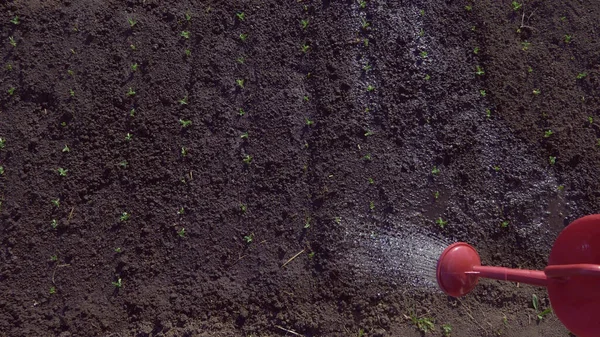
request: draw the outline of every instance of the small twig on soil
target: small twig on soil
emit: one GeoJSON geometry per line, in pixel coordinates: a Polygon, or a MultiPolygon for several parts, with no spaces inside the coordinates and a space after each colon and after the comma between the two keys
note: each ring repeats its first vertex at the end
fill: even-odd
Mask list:
{"type": "Polygon", "coordinates": [[[306,248],[303,249],[303,250],[299,252],[284,263],[281,267],[282,268],[283,268],[293,260],[306,251],[306,248]]]}
{"type": "Polygon", "coordinates": [[[68,267],[71,265],[69,264],[64,264],[60,265],[56,265],[53,271],[52,278],[52,284],[55,284],[55,273],[57,268],[60,267],[68,267]]]}
{"type": "Polygon", "coordinates": [[[278,325],[275,325],[275,327],[282,330],[292,334],[298,336],[304,337],[304,335],[303,335],[291,330],[289,330],[278,325]]]}
{"type": "Polygon", "coordinates": [[[72,218],[74,211],[74,207],[72,207],[72,209],[68,217],[68,220],[69,222],[72,218]]]}
{"type": "MultiPolygon", "coordinates": [[[[524,20],[525,12],[524,10],[522,14],[522,19],[521,24],[519,28],[519,29],[524,28],[528,28],[532,30],[536,29],[535,28],[524,24],[524,20]]],[[[535,10],[534,9],[528,17],[528,23],[533,13],[534,15],[535,10]]]]}

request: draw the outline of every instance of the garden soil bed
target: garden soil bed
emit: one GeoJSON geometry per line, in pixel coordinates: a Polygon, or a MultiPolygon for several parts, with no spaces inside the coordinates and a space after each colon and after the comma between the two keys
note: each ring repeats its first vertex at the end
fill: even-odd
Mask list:
{"type": "Polygon", "coordinates": [[[537,269],[544,268],[553,240],[570,221],[600,209],[600,112],[598,108],[600,57],[597,24],[600,20],[600,2],[526,1],[516,10],[509,1],[364,1],[225,1],[62,1],[4,1],[1,7],[0,147],[0,336],[420,336],[430,321],[439,337],[451,326],[453,336],[565,336],[567,331],[552,313],[539,320],[530,298],[536,293],[542,308],[550,306],[544,289],[485,280],[469,295],[458,300],[414,281],[420,271],[398,269],[404,258],[395,248],[417,243],[423,237],[440,246],[459,239],[476,246],[485,264],[537,269]]]}

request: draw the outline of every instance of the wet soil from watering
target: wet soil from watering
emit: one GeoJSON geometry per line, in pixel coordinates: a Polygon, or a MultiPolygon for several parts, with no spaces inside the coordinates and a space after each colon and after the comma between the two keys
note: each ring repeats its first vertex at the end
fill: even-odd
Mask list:
{"type": "Polygon", "coordinates": [[[0,336],[416,336],[433,327],[433,335],[443,335],[445,323],[455,336],[565,336],[567,331],[552,313],[539,320],[530,300],[536,293],[542,309],[550,305],[544,289],[485,280],[468,296],[458,299],[371,271],[373,249],[356,249],[385,232],[410,242],[412,232],[450,242],[461,239],[477,247],[485,264],[537,269],[544,268],[553,240],[570,221],[600,209],[599,94],[600,48],[595,24],[600,20],[600,2],[524,1],[517,9],[508,1],[213,1],[62,1],[8,1],[1,4],[0,152],[0,336]]]}

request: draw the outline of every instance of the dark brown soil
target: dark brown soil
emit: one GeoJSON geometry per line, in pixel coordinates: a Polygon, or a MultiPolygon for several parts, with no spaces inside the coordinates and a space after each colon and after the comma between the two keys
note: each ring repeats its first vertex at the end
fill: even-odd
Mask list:
{"type": "Polygon", "coordinates": [[[600,49],[596,27],[600,19],[600,2],[528,1],[514,11],[510,1],[367,1],[362,9],[358,1],[71,1],[57,1],[11,1],[1,4],[0,138],[6,142],[0,152],[0,306],[0,336],[293,336],[389,336],[419,336],[423,334],[409,317],[429,319],[436,325],[432,335],[443,335],[442,325],[450,324],[453,336],[566,336],[566,330],[552,313],[539,322],[530,300],[535,293],[544,308],[550,305],[544,289],[483,280],[473,293],[459,300],[411,283],[394,262],[381,266],[373,251],[391,249],[368,239],[385,234],[397,241],[414,242],[414,230],[426,236],[465,241],[477,247],[485,264],[537,269],[544,268],[553,240],[570,221],[600,209],[599,101],[600,49]]]}

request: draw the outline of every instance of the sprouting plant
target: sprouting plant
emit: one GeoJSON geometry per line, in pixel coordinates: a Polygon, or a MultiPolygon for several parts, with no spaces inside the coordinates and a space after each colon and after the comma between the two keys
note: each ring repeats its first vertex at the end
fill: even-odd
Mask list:
{"type": "Polygon", "coordinates": [[[424,32],[423,28],[420,28],[419,32],[419,36],[422,37],[423,37],[425,33],[424,32]]]}
{"type": "Polygon", "coordinates": [[[557,187],[558,192],[559,191],[563,191],[565,187],[564,185],[560,185],[558,186],[557,187]]]}
{"type": "Polygon", "coordinates": [[[428,52],[424,51],[421,51],[420,54],[420,56],[424,59],[428,57],[428,52]]]}
{"type": "Polygon", "coordinates": [[[431,171],[432,175],[436,176],[440,174],[439,173],[442,171],[436,166],[435,165],[431,171]]]}
{"type": "Polygon", "coordinates": [[[181,155],[184,157],[188,155],[188,149],[184,147],[181,147],[181,155]]]}
{"type": "Polygon", "coordinates": [[[125,160],[124,160],[120,162],[119,163],[118,165],[123,168],[126,169],[128,167],[129,163],[125,160]]]}
{"type": "Polygon", "coordinates": [[[187,105],[188,103],[188,96],[186,95],[185,97],[179,100],[178,101],[179,104],[183,105],[187,105]]]}
{"type": "Polygon", "coordinates": [[[305,117],[305,124],[310,127],[310,126],[314,125],[314,121],[309,119],[308,117],[305,117]]]}
{"type": "Polygon", "coordinates": [[[120,217],[120,221],[123,222],[129,220],[131,216],[131,214],[127,212],[123,212],[120,217]]]}
{"type": "Polygon", "coordinates": [[[522,49],[523,51],[527,51],[529,48],[531,44],[531,43],[527,41],[523,41],[525,42],[522,42],[522,49]]]}
{"type": "Polygon", "coordinates": [[[486,90],[482,89],[479,90],[481,96],[484,97],[485,97],[487,93],[486,94],[486,90]]]}
{"type": "Polygon", "coordinates": [[[136,92],[132,89],[134,88],[129,87],[129,89],[127,93],[127,96],[132,97],[136,95],[136,92]]]}
{"type": "Polygon", "coordinates": [[[7,64],[6,67],[6,68],[8,71],[12,71],[13,70],[13,66],[11,64],[7,64]]]}
{"type": "Polygon", "coordinates": [[[0,166],[0,175],[4,175],[5,171],[4,167],[2,166],[0,166]]]}
{"type": "Polygon", "coordinates": [[[11,87],[8,89],[8,93],[11,97],[13,95],[16,89],[15,87],[11,87]]]}
{"type": "Polygon", "coordinates": [[[509,225],[509,221],[505,220],[506,221],[502,221],[501,226],[503,228],[507,228],[509,225]]]}
{"type": "Polygon", "coordinates": [[[51,262],[55,262],[58,261],[58,257],[55,253],[55,255],[51,255],[49,259],[51,262]]]}
{"type": "Polygon", "coordinates": [[[243,162],[248,165],[250,165],[253,159],[253,157],[249,155],[247,155],[243,158],[243,162]]]}
{"type": "Polygon", "coordinates": [[[465,10],[469,12],[472,11],[472,6],[471,5],[467,5],[466,7],[465,5],[465,10]]]}
{"type": "Polygon", "coordinates": [[[564,42],[566,43],[570,43],[572,39],[572,35],[570,35],[566,34],[564,37],[564,42]]]}
{"type": "Polygon", "coordinates": [[[307,28],[309,24],[309,20],[307,19],[305,20],[301,20],[300,22],[302,29],[306,29],[307,28]]]}
{"type": "Polygon", "coordinates": [[[366,30],[370,25],[370,24],[363,16],[361,19],[361,26],[363,30],[366,30]]]}
{"type": "Polygon", "coordinates": [[[489,118],[487,119],[491,118],[491,109],[487,108],[485,111],[486,115],[486,118],[489,118]]]}
{"type": "Polygon", "coordinates": [[[424,78],[424,80],[429,81],[431,78],[432,77],[428,74],[426,74],[424,78]]]}
{"type": "Polygon", "coordinates": [[[435,326],[432,319],[426,318],[419,318],[414,314],[410,314],[410,318],[412,322],[417,328],[419,330],[425,333],[426,333],[435,329],[435,326]]]}
{"type": "Polygon", "coordinates": [[[362,8],[366,8],[366,4],[367,4],[365,0],[358,0],[359,7],[362,8]]]}
{"type": "Polygon", "coordinates": [[[442,228],[444,228],[447,224],[449,222],[444,220],[440,217],[435,221],[437,225],[438,225],[442,228]]]}
{"type": "Polygon", "coordinates": [[[243,42],[245,42],[247,40],[248,36],[248,34],[247,33],[243,33],[239,35],[240,40],[243,42]]]}
{"type": "Polygon", "coordinates": [[[245,62],[245,57],[241,56],[237,58],[236,61],[236,62],[240,64],[244,64],[245,62]]]}
{"type": "Polygon", "coordinates": [[[67,169],[62,168],[58,168],[57,171],[58,172],[60,176],[66,176],[68,171],[67,169]]]}
{"type": "Polygon", "coordinates": [[[245,13],[243,12],[240,12],[236,13],[237,18],[241,21],[244,21],[245,19],[245,13]]]}
{"type": "Polygon", "coordinates": [[[17,16],[14,17],[14,18],[9,21],[15,25],[21,24],[20,23],[20,18],[17,16]]]}
{"type": "Polygon", "coordinates": [[[236,83],[240,88],[244,88],[245,82],[245,80],[243,79],[238,79],[237,78],[236,83]]]}
{"type": "Polygon", "coordinates": [[[57,292],[56,287],[52,286],[51,288],[50,286],[49,293],[50,295],[51,293],[51,295],[56,293],[57,292]]]}
{"type": "Polygon", "coordinates": [[[70,69],[68,69],[67,72],[69,76],[73,77],[74,75],[74,71],[70,69]]]}
{"type": "Polygon", "coordinates": [[[131,65],[131,70],[135,72],[136,71],[138,70],[139,66],[137,63],[135,63],[131,65]]]}
{"type": "Polygon", "coordinates": [[[588,116],[588,121],[591,126],[593,123],[593,117],[592,116],[588,116]]]}
{"type": "Polygon", "coordinates": [[[375,87],[373,85],[369,84],[366,89],[368,91],[366,92],[371,92],[375,90],[375,87]]]}
{"type": "Polygon", "coordinates": [[[252,232],[251,234],[243,237],[244,241],[248,244],[249,244],[253,241],[254,235],[252,232]]]}
{"type": "Polygon", "coordinates": [[[478,65],[476,67],[476,74],[480,76],[484,75],[485,73],[482,67],[478,65]]]}
{"type": "Polygon", "coordinates": [[[437,191],[435,192],[434,193],[434,199],[437,199],[435,200],[439,199],[440,195],[440,193],[441,192],[437,191]]]}
{"type": "Polygon", "coordinates": [[[522,6],[522,4],[517,2],[518,1],[512,1],[511,5],[513,10],[515,11],[519,10],[522,6]]]}
{"type": "Polygon", "coordinates": [[[70,49],[70,51],[74,56],[76,53],[74,49],[70,49]]]}
{"type": "Polygon", "coordinates": [[[303,97],[303,101],[308,102],[309,100],[309,96],[308,95],[304,95],[303,97]]]}
{"type": "Polygon", "coordinates": [[[369,130],[363,135],[366,137],[370,136],[374,134],[374,132],[370,130],[369,130]]]}
{"type": "Polygon", "coordinates": [[[478,54],[480,50],[480,47],[475,47],[473,51],[474,54],[478,54]]]}
{"type": "Polygon", "coordinates": [[[541,92],[541,90],[536,88],[537,89],[535,89],[532,91],[534,95],[539,95],[541,92]]]}
{"type": "Polygon", "coordinates": [[[307,53],[309,51],[310,47],[309,45],[305,44],[304,43],[301,47],[301,51],[304,53],[307,53]]]}
{"type": "Polygon", "coordinates": [[[372,212],[375,208],[375,204],[374,201],[370,201],[369,204],[369,208],[372,212]]]}
{"type": "Polygon", "coordinates": [[[60,205],[60,199],[58,198],[56,199],[52,199],[51,202],[54,206],[58,208],[60,205]]]}
{"type": "Polygon", "coordinates": [[[370,161],[372,160],[372,158],[371,154],[367,153],[369,154],[364,155],[362,158],[363,160],[370,161]]]}
{"type": "Polygon", "coordinates": [[[243,133],[242,133],[240,137],[240,138],[244,139],[248,139],[249,137],[249,135],[247,131],[243,133]]]}
{"type": "Polygon", "coordinates": [[[119,277],[115,283],[113,280],[112,285],[115,286],[117,288],[122,288],[122,279],[119,277]]]}
{"type": "Polygon", "coordinates": [[[132,29],[137,23],[137,21],[136,20],[132,18],[129,18],[127,19],[130,26],[132,29]]]}
{"type": "Polygon", "coordinates": [[[245,204],[240,204],[239,207],[240,207],[240,211],[243,213],[246,213],[247,209],[247,205],[245,204]]]}
{"type": "Polygon", "coordinates": [[[126,142],[127,141],[131,141],[133,137],[134,136],[130,133],[127,133],[125,137],[126,142]]]}
{"type": "Polygon", "coordinates": [[[368,183],[372,185],[373,183],[374,185],[374,179],[370,177],[368,179],[368,183]]]}
{"type": "Polygon", "coordinates": [[[9,36],[9,42],[12,47],[16,47],[17,45],[17,44],[13,36],[9,36]]]}
{"type": "Polygon", "coordinates": [[[178,236],[182,238],[184,238],[186,233],[185,228],[182,227],[179,231],[177,231],[178,236]]]}
{"type": "Polygon", "coordinates": [[[587,77],[587,73],[583,72],[584,73],[579,73],[576,78],[578,79],[582,79],[586,77],[587,77]]]}
{"type": "Polygon", "coordinates": [[[544,133],[544,138],[548,138],[549,137],[554,133],[553,131],[549,129],[550,130],[546,130],[544,133]]]}
{"type": "Polygon", "coordinates": [[[369,43],[369,39],[368,38],[364,38],[363,43],[364,46],[367,47],[368,47],[369,43]]]}
{"type": "Polygon", "coordinates": [[[334,219],[335,223],[339,225],[340,223],[341,225],[341,217],[335,217],[334,219]]]}
{"type": "Polygon", "coordinates": [[[420,15],[423,16],[425,15],[425,10],[421,9],[419,12],[420,15]]]}
{"type": "Polygon", "coordinates": [[[190,120],[185,120],[179,119],[179,123],[181,124],[182,128],[186,128],[192,125],[192,121],[190,120]]]}
{"type": "Polygon", "coordinates": [[[189,49],[185,49],[184,52],[185,53],[186,57],[190,57],[191,55],[191,50],[189,49]]]}
{"type": "Polygon", "coordinates": [[[73,89],[69,89],[70,96],[73,97],[75,96],[75,91],[73,89]]]}
{"type": "Polygon", "coordinates": [[[306,216],[305,221],[303,228],[306,229],[310,228],[311,226],[311,218],[310,216],[306,216]]]}
{"type": "Polygon", "coordinates": [[[501,169],[502,168],[498,165],[495,165],[492,167],[494,171],[499,172],[501,169]]]}
{"type": "Polygon", "coordinates": [[[556,162],[556,157],[554,156],[549,156],[549,161],[550,165],[554,165],[556,162]]]}
{"type": "Polygon", "coordinates": [[[114,248],[114,251],[117,253],[121,253],[122,252],[122,248],[118,247],[114,248]]]}
{"type": "Polygon", "coordinates": [[[134,117],[136,113],[136,112],[135,108],[132,108],[129,113],[130,117],[134,117]]]}
{"type": "Polygon", "coordinates": [[[183,31],[180,33],[180,37],[181,36],[186,39],[189,39],[190,37],[190,32],[188,31],[183,31]]]}
{"type": "Polygon", "coordinates": [[[50,224],[53,229],[56,229],[58,226],[58,221],[55,219],[53,219],[50,224]]]}
{"type": "Polygon", "coordinates": [[[240,116],[244,116],[246,112],[241,108],[239,108],[238,115],[240,116]]]}
{"type": "Polygon", "coordinates": [[[315,254],[314,250],[312,253],[311,251],[308,255],[309,259],[313,259],[315,255],[315,254]]]}
{"type": "Polygon", "coordinates": [[[190,22],[192,18],[192,14],[188,11],[185,13],[185,17],[186,21],[190,22]]]}
{"type": "Polygon", "coordinates": [[[134,51],[136,50],[136,46],[132,44],[130,44],[130,49],[134,51]]]}
{"type": "Polygon", "coordinates": [[[443,335],[446,337],[447,337],[451,336],[452,328],[450,324],[444,324],[443,326],[442,324],[443,335]]]}

